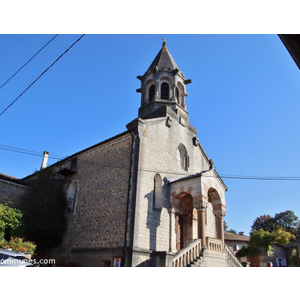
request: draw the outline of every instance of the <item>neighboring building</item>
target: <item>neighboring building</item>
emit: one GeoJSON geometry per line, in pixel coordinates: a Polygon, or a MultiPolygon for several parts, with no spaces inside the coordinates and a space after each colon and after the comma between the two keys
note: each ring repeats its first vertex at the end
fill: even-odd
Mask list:
{"type": "Polygon", "coordinates": [[[275,249],[271,252],[273,252],[271,256],[269,256],[269,261],[272,262],[273,266],[276,267],[286,267],[288,266],[287,261],[288,263],[287,257],[287,253],[286,246],[282,245],[278,243],[274,243],[271,248],[275,249]]]}
{"type": "MultiPolygon", "coordinates": [[[[215,169],[213,161],[206,155],[197,137],[197,129],[190,124],[186,103],[187,85],[192,81],[185,78],[169,52],[164,41],[161,49],[144,75],[136,77],[141,81],[141,88],[137,90],[141,95],[141,104],[137,118],[127,125],[127,131],[73,155],[49,167],[53,169],[65,178],[68,201],[68,225],[62,245],[48,256],[64,263],[75,262],[83,266],[242,266],[224,242],[223,218],[226,214],[225,193],[227,188],[215,169]]],[[[34,174],[24,179],[29,182],[34,174]]]]}
{"type": "Polygon", "coordinates": [[[244,245],[248,245],[250,241],[250,236],[245,236],[243,232],[241,232],[238,234],[233,233],[229,232],[225,232],[224,236],[225,240],[225,244],[236,254],[236,252],[240,250],[244,245]]]}
{"type": "MultiPolygon", "coordinates": [[[[238,234],[233,233],[229,232],[225,232],[224,235],[225,243],[231,250],[235,255],[244,245],[248,245],[250,241],[250,236],[245,236],[243,232],[241,232],[238,234]]],[[[247,257],[243,257],[239,259],[243,265],[244,266],[249,266],[251,265],[247,263],[247,257]]]]}
{"type": "MultiPolygon", "coordinates": [[[[259,255],[250,256],[246,257],[241,257],[240,260],[243,266],[256,267],[266,267],[271,262],[273,267],[283,267],[292,266],[290,258],[294,249],[298,252],[296,242],[292,242],[286,245],[282,245],[278,243],[274,243],[271,248],[273,248],[272,253],[268,253],[264,247],[261,247],[259,255]]],[[[231,250],[235,255],[244,245],[248,245],[250,241],[250,236],[245,236],[242,231],[238,234],[231,233],[229,232],[225,232],[224,236],[225,240],[225,243],[231,250]]]]}
{"type": "Polygon", "coordinates": [[[253,267],[264,267],[269,266],[270,262],[273,267],[288,267],[292,266],[290,258],[290,257],[294,248],[297,252],[296,244],[294,242],[287,245],[283,245],[278,243],[275,243],[271,246],[273,250],[269,253],[268,253],[264,247],[261,247],[261,249],[260,254],[252,257],[247,257],[247,261],[250,262],[250,266],[253,267]]]}
{"type": "Polygon", "coordinates": [[[20,197],[24,192],[26,188],[24,181],[11,176],[10,176],[0,173],[0,203],[3,204],[7,203],[11,203],[10,206],[12,206],[17,207],[19,203],[20,197]]]}

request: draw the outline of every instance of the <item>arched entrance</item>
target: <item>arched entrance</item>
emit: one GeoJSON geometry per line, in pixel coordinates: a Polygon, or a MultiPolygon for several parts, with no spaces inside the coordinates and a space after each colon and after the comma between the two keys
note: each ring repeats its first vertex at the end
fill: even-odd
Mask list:
{"type": "Polygon", "coordinates": [[[193,241],[193,205],[192,196],[188,194],[184,194],[180,197],[178,197],[179,201],[177,205],[176,206],[176,250],[178,251],[186,246],[193,241]]]}
{"type": "Polygon", "coordinates": [[[209,188],[208,193],[208,202],[212,204],[213,212],[214,215],[216,219],[216,238],[222,240],[224,245],[224,230],[223,217],[225,214],[225,210],[221,202],[221,198],[218,192],[218,191],[213,188],[209,188]]]}

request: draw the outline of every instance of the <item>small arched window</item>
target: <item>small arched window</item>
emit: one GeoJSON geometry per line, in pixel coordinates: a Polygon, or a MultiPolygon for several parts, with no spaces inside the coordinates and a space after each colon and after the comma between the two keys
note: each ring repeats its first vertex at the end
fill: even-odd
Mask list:
{"type": "Polygon", "coordinates": [[[151,85],[149,89],[149,102],[150,102],[154,101],[155,90],[155,86],[153,85],[151,85]]]}
{"type": "Polygon", "coordinates": [[[160,175],[158,174],[157,173],[154,177],[154,183],[153,200],[153,207],[160,208],[162,207],[162,179],[160,175]]]}
{"type": "Polygon", "coordinates": [[[161,84],[161,99],[169,100],[169,84],[165,82],[161,84]]]}
{"type": "Polygon", "coordinates": [[[189,165],[189,157],[187,153],[187,151],[184,145],[182,144],[180,144],[177,149],[177,160],[180,167],[185,170],[188,171],[189,165]]]}
{"type": "Polygon", "coordinates": [[[78,190],[77,183],[74,179],[69,186],[67,194],[67,202],[68,210],[70,211],[74,211],[76,198],[77,194],[77,188],[78,190]]]}

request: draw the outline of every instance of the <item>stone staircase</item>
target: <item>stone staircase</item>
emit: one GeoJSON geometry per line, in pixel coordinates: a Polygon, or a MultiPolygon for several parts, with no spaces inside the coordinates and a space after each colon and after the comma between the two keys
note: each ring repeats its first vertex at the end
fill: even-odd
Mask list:
{"type": "Polygon", "coordinates": [[[238,260],[232,251],[225,245],[224,249],[221,240],[209,238],[206,238],[206,243],[207,247],[203,247],[201,239],[197,239],[195,240],[184,248],[178,251],[173,258],[172,267],[242,267],[242,264],[238,260]]]}

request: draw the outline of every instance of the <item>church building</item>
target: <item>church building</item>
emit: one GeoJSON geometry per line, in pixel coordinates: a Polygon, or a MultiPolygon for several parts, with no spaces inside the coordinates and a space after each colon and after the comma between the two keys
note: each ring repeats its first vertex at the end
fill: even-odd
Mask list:
{"type": "MultiPolygon", "coordinates": [[[[168,49],[164,40],[160,50],[144,74],[138,77],[141,85],[137,91],[142,96],[137,118],[129,123],[125,132],[72,155],[48,167],[54,170],[64,178],[68,203],[67,219],[68,225],[61,246],[49,253],[49,257],[65,263],[74,262],[81,266],[124,266],[128,267],[149,266],[185,267],[236,266],[241,267],[240,263],[224,242],[224,217],[226,213],[225,193],[227,188],[215,169],[213,160],[208,157],[197,138],[197,129],[191,125],[188,112],[187,90],[191,80],[186,78],[175,62],[168,49]]],[[[23,179],[30,182],[31,175],[23,179]]]]}

